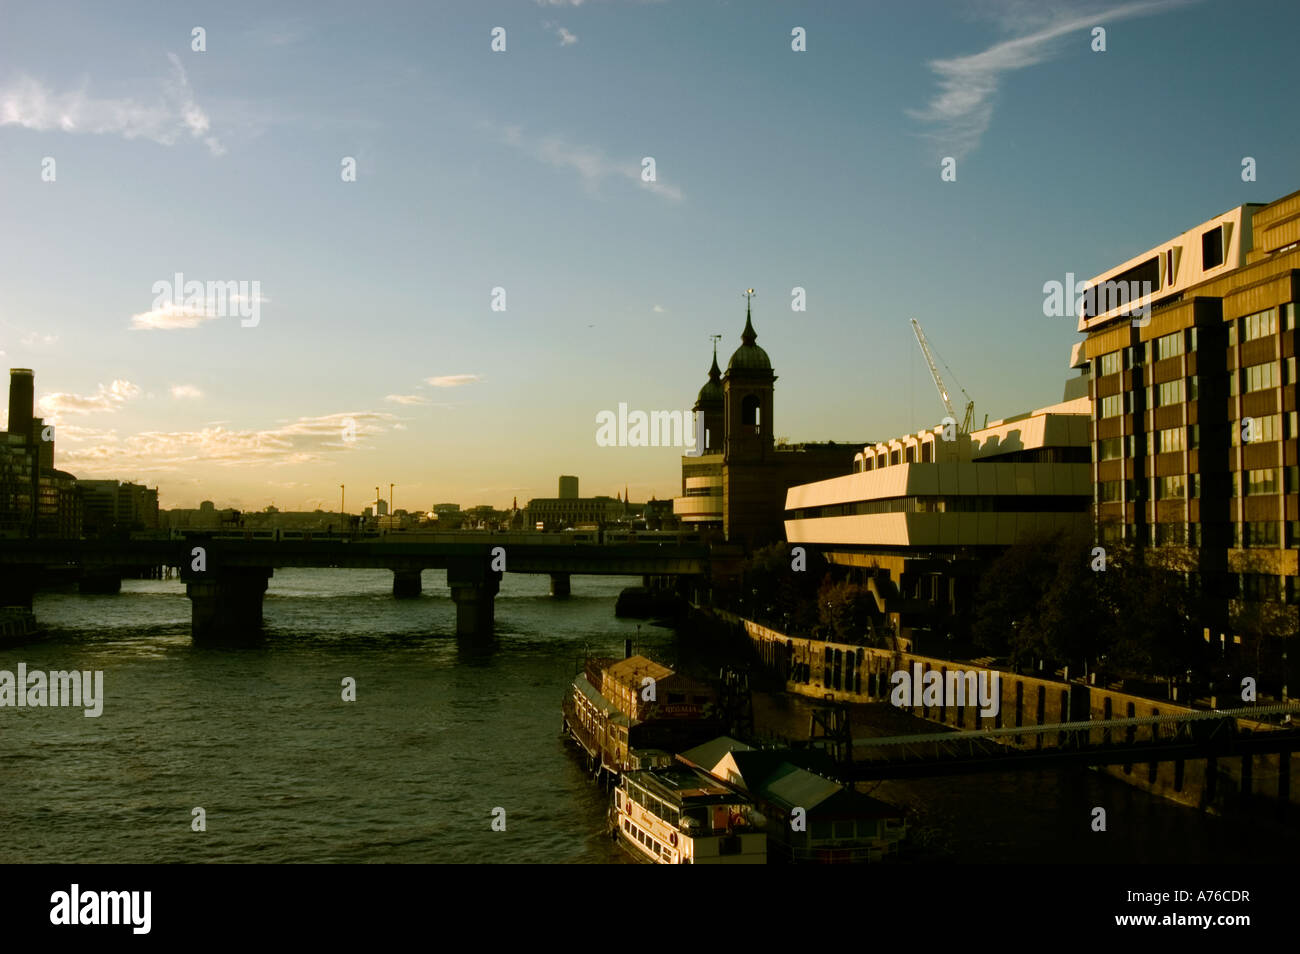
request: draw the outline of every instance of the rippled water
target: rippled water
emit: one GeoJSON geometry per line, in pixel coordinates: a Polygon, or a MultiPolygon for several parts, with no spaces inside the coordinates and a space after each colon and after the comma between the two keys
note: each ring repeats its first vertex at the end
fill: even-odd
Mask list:
{"type": "MultiPolygon", "coordinates": [[[[196,648],[189,640],[189,603],[177,581],[126,581],[119,596],[39,593],[34,611],[51,632],[44,641],[0,651],[0,669],[101,669],[106,673],[103,715],[86,719],[80,709],[0,709],[0,862],[607,862],[626,858],[603,834],[607,795],[590,781],[560,734],[560,698],[586,650],[617,656],[627,636],[643,651],[672,663],[678,652],[672,632],[614,618],[614,598],[637,578],[574,577],[572,598],[551,600],[546,576],[506,575],[496,601],[496,637],[488,646],[458,641],[443,572],[426,571],[421,599],[394,601],[388,571],[286,569],[276,572],[265,600],[266,642],[252,649],[196,648]],[[341,701],[341,680],[356,679],[357,702],[341,701]],[[191,831],[191,810],[206,809],[207,832],[191,831]],[[492,812],[506,811],[506,832],[492,831],[492,812]]],[[[1297,835],[1268,819],[1222,820],[1171,804],[1092,772],[1060,771],[880,784],[874,795],[912,808],[917,861],[1151,861],[1278,860],[1296,857],[1297,835]],[[1108,833],[1092,833],[1089,823],[1094,805],[1108,808],[1108,833]]],[[[808,727],[806,701],[762,696],[759,721],[790,731],[808,727]]],[[[861,731],[896,733],[908,716],[877,707],[854,714],[861,731]]]]}
{"type": "MultiPolygon", "coordinates": [[[[640,579],[581,577],[568,600],[551,600],[546,576],[507,575],[496,604],[497,634],[492,647],[469,646],[454,639],[454,612],[441,571],[426,571],[421,599],[392,599],[390,573],[377,571],[287,569],[276,572],[264,603],[267,642],[256,649],[197,649],[189,640],[189,603],[179,582],[126,581],[119,596],[39,593],[34,610],[51,635],[39,643],[0,651],[0,669],[103,669],[106,700],[100,718],[85,718],[80,709],[0,708],[0,861],[168,862],[181,861],[453,861],[590,862],[622,859],[603,834],[605,794],[590,782],[560,738],[560,699],[587,645],[599,653],[621,653],[624,636],[637,637],[637,625],[612,616],[616,592],[640,579]],[[206,809],[207,832],[191,832],[191,809],[206,809]],[[357,702],[341,701],[341,680],[356,679],[357,702]],[[492,811],[506,811],[506,832],[491,830],[492,811]]],[[[639,646],[662,652],[672,633],[642,625],[639,646]]]]}

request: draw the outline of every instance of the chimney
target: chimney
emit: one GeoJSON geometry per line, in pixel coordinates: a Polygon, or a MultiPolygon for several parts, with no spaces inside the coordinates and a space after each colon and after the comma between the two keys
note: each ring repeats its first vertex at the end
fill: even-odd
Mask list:
{"type": "Polygon", "coordinates": [[[625,638],[624,657],[625,659],[629,658],[633,655],[632,648],[632,642],[631,638],[625,638]]]}
{"type": "Polygon", "coordinates": [[[7,433],[21,435],[26,443],[33,443],[34,381],[33,372],[29,369],[11,369],[11,376],[8,411],[7,433]]]}

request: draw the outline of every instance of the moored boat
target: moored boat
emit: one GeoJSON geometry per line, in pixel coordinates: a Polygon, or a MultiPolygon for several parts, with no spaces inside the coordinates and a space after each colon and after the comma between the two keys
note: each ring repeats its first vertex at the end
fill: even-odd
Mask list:
{"type": "Polygon", "coordinates": [[[644,656],[631,655],[624,659],[591,658],[574,678],[562,702],[565,731],[585,753],[590,770],[616,775],[622,772],[671,765],[674,753],[720,734],[723,728],[716,710],[717,694],[713,687],[680,674],[644,656]]]}
{"type": "Polygon", "coordinates": [[[638,860],[660,864],[766,864],[766,835],[762,828],[764,821],[749,797],[725,783],[696,768],[679,762],[667,767],[627,772],[620,776],[611,807],[611,822],[616,837],[638,860]]]}

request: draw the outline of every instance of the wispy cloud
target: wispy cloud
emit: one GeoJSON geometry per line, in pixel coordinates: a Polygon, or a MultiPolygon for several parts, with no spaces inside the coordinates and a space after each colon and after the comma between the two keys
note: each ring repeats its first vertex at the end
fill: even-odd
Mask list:
{"type": "Polygon", "coordinates": [[[202,322],[215,319],[217,315],[208,313],[203,309],[198,309],[186,306],[167,303],[161,308],[132,315],[131,322],[131,330],[173,330],[198,327],[202,322]]]}
{"type": "Polygon", "coordinates": [[[553,167],[572,170],[580,176],[588,190],[594,194],[602,182],[609,179],[625,179],[651,192],[673,201],[682,201],[683,193],[679,187],[662,181],[645,182],[641,177],[642,167],[640,158],[623,161],[610,160],[599,148],[569,142],[561,136],[553,135],[542,138],[528,137],[518,125],[504,126],[485,121],[479,125],[495,134],[501,142],[553,167]]]}
{"type": "Polygon", "coordinates": [[[480,376],[475,374],[459,374],[455,375],[437,376],[425,379],[427,384],[440,388],[453,388],[480,382],[482,380],[480,376]]]}
{"type": "Polygon", "coordinates": [[[664,308],[660,305],[657,304],[653,306],[652,311],[656,313],[664,313],[664,308]]]}
{"type": "Polygon", "coordinates": [[[423,396],[412,394],[408,395],[396,394],[390,394],[385,397],[385,401],[402,405],[427,405],[431,402],[423,396]]]}
{"type": "Polygon", "coordinates": [[[33,348],[43,348],[51,346],[57,343],[59,339],[59,335],[50,335],[31,332],[26,334],[20,339],[22,344],[26,347],[33,348]]]}
{"type": "Polygon", "coordinates": [[[257,306],[272,300],[258,292],[247,296],[233,294],[226,296],[224,308],[228,314],[222,314],[223,306],[220,298],[196,296],[192,299],[187,297],[184,303],[167,302],[149,311],[131,315],[130,330],[173,330],[199,327],[204,322],[224,317],[234,317],[233,311],[244,316],[243,305],[246,303],[257,306]]]}
{"type": "Polygon", "coordinates": [[[197,399],[202,397],[202,393],[196,386],[186,384],[171,386],[170,391],[173,398],[180,399],[197,399]]]}
{"type": "Polygon", "coordinates": [[[1145,0],[1116,6],[1091,8],[1035,8],[1033,18],[1013,20],[1006,16],[1001,17],[1003,27],[1017,21],[1021,28],[1033,31],[996,44],[978,53],[930,61],[928,65],[937,76],[938,89],[925,109],[907,111],[912,117],[936,126],[928,135],[950,155],[959,158],[977,149],[992,120],[995,95],[1005,74],[1042,63],[1060,51],[1058,40],[1069,34],[1111,24],[1122,20],[1157,14],[1193,3],[1199,0],[1145,0]]]}
{"type": "Polygon", "coordinates": [[[80,395],[67,392],[56,392],[42,396],[37,403],[48,418],[56,424],[69,415],[82,415],[117,411],[128,401],[139,395],[141,390],[137,385],[122,379],[116,379],[107,387],[100,383],[94,395],[80,395]]]}
{"type": "Polygon", "coordinates": [[[98,98],[90,95],[85,88],[58,93],[37,79],[24,75],[0,90],[0,126],[15,125],[42,132],[56,130],[68,133],[113,134],[129,139],[143,138],[169,147],[186,137],[204,142],[214,156],[226,152],[218,138],[212,134],[210,120],[206,112],[196,101],[186,72],[176,54],[167,53],[172,68],[171,75],[162,82],[158,101],[149,103],[130,98],[98,98]]]}
{"type": "Polygon", "coordinates": [[[88,477],[98,473],[137,473],[182,470],[193,464],[233,466],[260,465],[281,465],[320,462],[332,453],[362,449],[364,439],[396,427],[397,417],[384,412],[360,411],[302,418],[270,428],[251,430],[230,430],[216,424],[194,431],[144,432],[120,438],[116,431],[69,426],[60,427],[60,456],[64,466],[88,477]],[[343,440],[345,427],[357,440],[343,440]]]}
{"type": "Polygon", "coordinates": [[[543,28],[555,34],[559,40],[559,45],[566,46],[576,44],[579,40],[578,36],[574,34],[566,28],[553,22],[548,20],[543,22],[543,28]]]}

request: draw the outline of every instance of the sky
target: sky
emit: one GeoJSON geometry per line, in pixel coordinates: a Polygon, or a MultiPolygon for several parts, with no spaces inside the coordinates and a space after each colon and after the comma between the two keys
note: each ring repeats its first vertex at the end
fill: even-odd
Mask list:
{"type": "Polygon", "coordinates": [[[877,441],[938,423],[944,412],[907,319],[921,321],[961,414],[963,388],[991,420],[1060,401],[1076,322],[1044,315],[1044,283],[1093,276],[1227,209],[1300,190],[1300,126],[1295,122],[1294,45],[1300,10],[1293,2],[724,2],[712,0],[516,0],[504,3],[0,3],[0,362],[34,370],[39,413],[55,426],[56,465],[81,477],[135,480],[159,487],[162,507],[337,508],[342,484],[353,513],[393,483],[396,508],[510,503],[555,494],[559,474],[579,475],[584,496],[629,491],[633,501],[680,494],[680,447],[602,446],[595,437],[602,410],[689,410],[707,375],[715,333],[723,369],[745,326],[745,289],[754,288],[753,324],[776,372],[774,434],[795,441],[877,441]],[[1255,159],[1255,181],[1242,181],[1243,158],[1255,159]],[[231,297],[206,299],[209,282],[231,297]]]}

